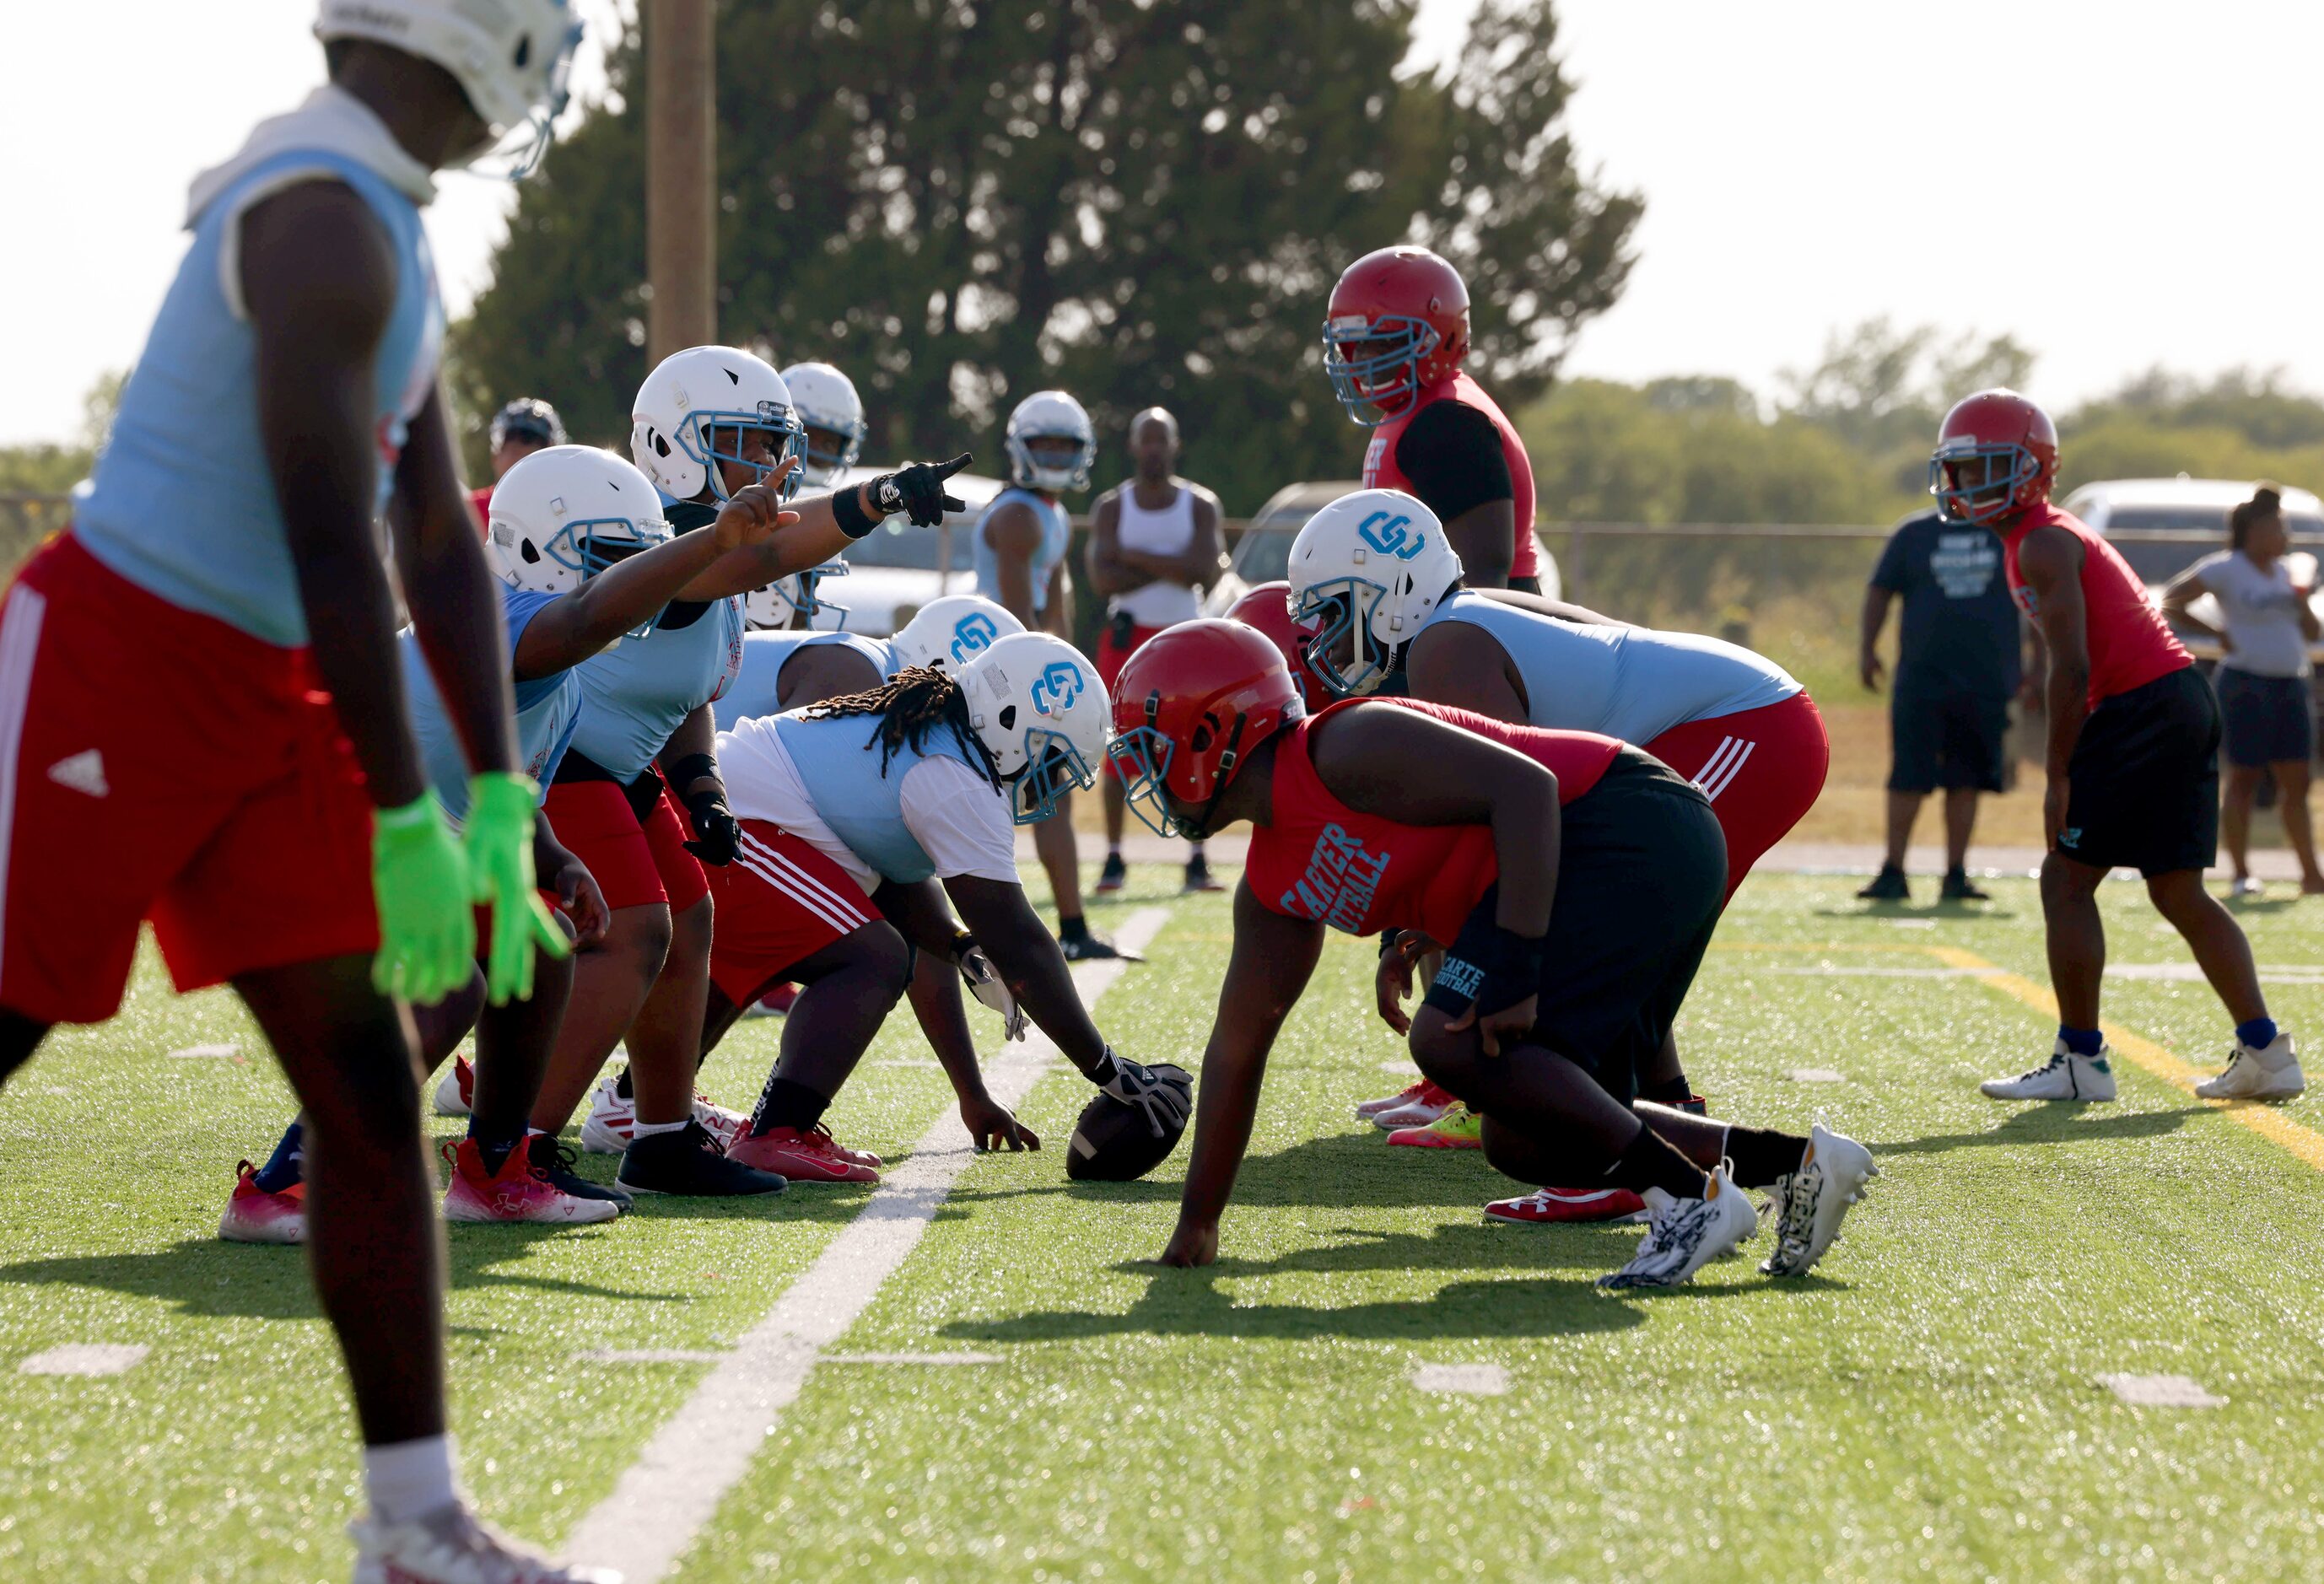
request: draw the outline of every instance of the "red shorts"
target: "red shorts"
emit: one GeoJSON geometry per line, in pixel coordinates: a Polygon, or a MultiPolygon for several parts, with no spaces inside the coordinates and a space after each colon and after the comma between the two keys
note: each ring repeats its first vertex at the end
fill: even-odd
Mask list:
{"type": "Polygon", "coordinates": [[[152,921],[173,981],[181,992],[228,981],[251,971],[376,951],[378,936],[371,879],[371,809],[359,770],[307,649],[272,646],[220,621],[170,603],[106,568],[69,532],[40,548],[0,602],[0,1005],[38,1022],[100,1022],[119,1008],[143,919],[152,921]]]}
{"type": "MultiPolygon", "coordinates": [[[[1093,662],[1109,694],[1120,670],[1133,652],[1167,629],[1156,627],[1135,626],[1127,644],[1118,644],[1114,638],[1114,630],[1110,620],[1101,630],[1093,662]]],[[[1107,754],[1102,773],[1108,778],[1120,778],[1111,756],[1107,754]]]]}
{"type": "Polygon", "coordinates": [[[684,912],[710,892],[700,862],[683,847],[692,832],[665,787],[642,823],[637,818],[623,787],[610,781],[554,782],[543,809],[557,841],[580,859],[596,881],[609,910],[665,903],[673,913],[684,912]]]}
{"type": "Polygon", "coordinates": [[[1830,748],[1824,723],[1805,690],[1778,703],[1753,710],[1681,724],[1641,747],[1696,784],[1707,795],[1725,834],[1729,855],[1728,898],[1758,859],[1797,824],[1817,800],[1828,772],[1830,748]]]}
{"type": "Polygon", "coordinates": [[[717,915],[711,955],[711,980],[733,1006],[747,1007],[774,984],[790,977],[788,969],[817,951],[881,917],[856,881],[826,855],[771,823],[747,819],[741,822],[738,852],[733,864],[709,870],[717,915]]]}

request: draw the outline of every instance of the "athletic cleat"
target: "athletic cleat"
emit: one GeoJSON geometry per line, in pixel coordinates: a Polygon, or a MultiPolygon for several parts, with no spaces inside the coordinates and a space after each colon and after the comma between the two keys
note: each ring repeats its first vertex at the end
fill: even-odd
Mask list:
{"type": "Polygon", "coordinates": [[[2263,898],[2266,891],[2263,882],[2254,877],[2245,876],[2236,879],[2231,884],[2229,895],[2231,900],[2252,900],[2263,898]]]}
{"type": "Polygon", "coordinates": [[[1877,901],[1908,901],[1910,898],[1909,885],[1903,869],[1885,864],[1874,879],[1856,893],[1859,899],[1877,901]]]}
{"type": "Polygon", "coordinates": [[[1770,1198],[1775,1221],[1775,1249],[1759,1268],[1771,1276],[1792,1276],[1806,1274],[1839,1238],[1840,1223],[1849,1206],[1860,1200],[1869,1180],[1880,1174],[1868,1149],[1857,1141],[1833,1132],[1819,1122],[1812,1127],[1809,1147],[1797,1171],[1778,1181],[1770,1198]]]}
{"type": "Polygon", "coordinates": [[[434,1108],[438,1116],[465,1117],[470,1115],[473,1104],[475,1073],[472,1064],[466,1058],[456,1055],[452,1066],[438,1082],[434,1092],[434,1108]]]}
{"type": "Polygon", "coordinates": [[[2075,1055],[2060,1039],[2049,1062],[2015,1077],[1987,1080],[1979,1084],[1981,1093],[2000,1100],[2111,1101],[2116,1098],[2116,1083],[2109,1064],[2110,1047],[2103,1046],[2096,1056],[2075,1055]]]}
{"type": "Polygon", "coordinates": [[[563,1193],[578,1199],[608,1201],[623,1211],[632,1207],[632,1196],[617,1187],[595,1182],[576,1173],[577,1154],[554,1136],[536,1133],[528,1137],[528,1146],[533,1169],[563,1193]]]}
{"type": "Polygon", "coordinates": [[[620,1573],[604,1570],[557,1565],[496,1533],[456,1501],[435,1512],[392,1524],[373,1515],[348,1526],[358,1548],[353,1584],[622,1584],[620,1573]]]}
{"type": "Polygon", "coordinates": [[[1648,1217],[1645,1202],[1639,1193],[1619,1187],[1591,1190],[1544,1188],[1524,1196],[1489,1202],[1483,1209],[1488,1220],[1513,1225],[1535,1225],[1643,1221],[1648,1217]]]}
{"type": "MultiPolygon", "coordinates": [[[[615,1155],[624,1153],[633,1137],[636,1121],[634,1098],[619,1092],[619,1074],[607,1074],[592,1092],[590,1110],[580,1132],[581,1148],[587,1153],[615,1155]]],[[[712,1101],[706,1094],[695,1095],[692,1117],[724,1147],[747,1130],[749,1117],[712,1101]]]]}
{"type": "Polygon", "coordinates": [[[443,1203],[443,1214],[448,1222],[570,1225],[595,1224],[611,1220],[620,1213],[621,1205],[608,1199],[571,1195],[558,1186],[535,1164],[529,1147],[512,1148],[496,1174],[486,1169],[478,1143],[473,1137],[445,1141],[440,1151],[452,1170],[443,1203]]]}
{"type": "Polygon", "coordinates": [[[217,1230],[222,1240],[255,1244],[294,1245],[304,1243],[303,1181],[285,1190],[271,1193],[257,1186],[255,1168],[245,1159],[237,1165],[237,1180],[217,1230]]]}
{"type": "Polygon", "coordinates": [[[1191,894],[1217,893],[1224,890],[1226,887],[1211,873],[1205,857],[1199,855],[1190,858],[1185,867],[1183,891],[1191,894]]]}
{"type": "Polygon", "coordinates": [[[1060,937],[1059,944],[1062,954],[1069,962],[1118,960],[1140,963],[1145,960],[1138,954],[1122,951],[1110,940],[1093,932],[1086,932],[1070,940],[1060,937]]]}
{"type": "Polygon", "coordinates": [[[1111,894],[1120,892],[1126,885],[1126,865],[1119,852],[1108,852],[1094,889],[1098,894],[1111,894]]]}
{"type": "Polygon", "coordinates": [[[1649,1212],[1647,1230],[1636,1256],[1619,1270],[1598,1278],[1597,1285],[1611,1290],[1681,1285],[1710,1261],[1728,1254],[1757,1231],[1757,1215],[1723,1166],[1711,1174],[1705,1198],[1680,1200],[1659,1187],[1648,1187],[1641,1196],[1649,1212]]]}
{"type": "Polygon", "coordinates": [[[1391,1131],[1428,1126],[1442,1118],[1460,1103],[1450,1092],[1433,1083],[1424,1082],[1416,1097],[1391,1109],[1372,1113],[1369,1119],[1376,1127],[1391,1131]]]}
{"type": "Polygon", "coordinates": [[[1380,1113],[1397,1109],[1421,1098],[1430,1086],[1425,1078],[1417,1079],[1396,1095],[1358,1102],[1354,1109],[1356,1119],[1369,1121],[1380,1113]]]}
{"type": "Polygon", "coordinates": [[[1970,880],[1963,869],[1956,868],[1946,871],[1941,885],[1940,900],[1951,902],[1972,901],[1991,901],[1991,896],[1970,880]]]}
{"type": "Polygon", "coordinates": [[[2226,1067],[2220,1073],[2196,1085],[2194,1092],[2203,1099],[2236,1099],[2275,1101],[2293,1100],[2304,1092],[2304,1077],[2289,1033],[2279,1032],[2273,1043],[2261,1050],[2237,1043],[2226,1067]]]}
{"type": "Polygon", "coordinates": [[[1391,1146],[1458,1149],[1482,1149],[1481,1117],[1457,1101],[1434,1121],[1425,1126],[1404,1128],[1391,1133],[1387,1142],[1391,1146]]]}
{"type": "Polygon", "coordinates": [[[698,1122],[689,1122],[678,1130],[637,1137],[625,1150],[615,1184],[629,1193],[698,1197],[752,1196],[779,1193],[788,1185],[785,1177],[728,1157],[715,1137],[698,1122]]]}
{"type": "Polygon", "coordinates": [[[728,1149],[729,1159],[800,1182],[876,1183],[880,1179],[876,1169],[837,1145],[826,1128],[819,1124],[809,1130],[779,1128],[742,1137],[728,1149]]]}

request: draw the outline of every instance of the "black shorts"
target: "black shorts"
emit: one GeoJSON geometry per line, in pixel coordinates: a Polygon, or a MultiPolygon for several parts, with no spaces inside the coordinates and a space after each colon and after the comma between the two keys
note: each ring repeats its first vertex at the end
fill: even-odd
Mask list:
{"type": "MultiPolygon", "coordinates": [[[[1637,1093],[1638,1073],[1662,1045],[1692,981],[1723,907],[1727,876],[1726,845],[1719,823],[1701,792],[1659,762],[1626,748],[1594,788],[1563,810],[1559,878],[1545,943],[1533,1041],[1582,1065],[1613,1097],[1628,1104],[1637,1093]]],[[[1497,887],[1474,907],[1450,954],[1459,957],[1463,941],[1494,925],[1497,887]]],[[[1440,980],[1429,987],[1425,1003],[1456,1017],[1472,1001],[1440,980]]]]}
{"type": "Polygon", "coordinates": [[[2056,849],[2064,856],[2100,868],[2133,867],[2148,876],[2209,866],[2217,857],[2220,714],[2209,686],[2190,665],[2102,703],[2090,714],[2070,760],[2069,806],[2056,849]]]}
{"type": "Polygon", "coordinates": [[[1969,788],[1995,794],[2004,791],[2005,740],[2008,723],[2008,698],[1960,692],[1917,694],[1897,692],[1892,701],[1892,771],[1886,785],[1890,791],[1915,793],[1969,788]]]}
{"type": "Polygon", "coordinates": [[[2307,762],[2314,747],[2313,704],[2310,678],[2259,677],[2230,666],[2220,667],[2215,678],[2227,760],[2240,767],[2257,767],[2278,762],[2307,762]]]}

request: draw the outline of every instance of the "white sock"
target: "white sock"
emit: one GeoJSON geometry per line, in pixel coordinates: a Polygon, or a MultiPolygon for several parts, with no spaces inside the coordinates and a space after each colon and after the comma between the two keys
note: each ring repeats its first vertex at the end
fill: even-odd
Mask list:
{"type": "Polygon", "coordinates": [[[685,1128],[688,1119],[665,1123],[648,1123],[641,1120],[635,1123],[632,1131],[632,1138],[654,1136],[679,1131],[685,1128]]]}
{"type": "Polygon", "coordinates": [[[456,1500],[453,1449],[448,1436],[439,1435],[379,1446],[365,1446],[363,1454],[364,1479],[372,1508],[380,1518],[390,1523],[406,1521],[443,1507],[456,1500]]]}

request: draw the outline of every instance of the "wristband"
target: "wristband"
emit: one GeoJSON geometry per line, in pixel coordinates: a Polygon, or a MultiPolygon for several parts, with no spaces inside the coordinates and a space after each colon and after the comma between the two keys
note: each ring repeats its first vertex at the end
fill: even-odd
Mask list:
{"type": "Polygon", "coordinates": [[[681,757],[668,768],[669,785],[682,801],[687,798],[689,789],[696,780],[706,778],[720,779],[719,767],[714,755],[706,753],[692,753],[681,757]]]}
{"type": "Polygon", "coordinates": [[[862,504],[862,490],[857,486],[840,491],[830,498],[835,520],[841,531],[852,540],[863,538],[881,523],[883,518],[868,514],[862,504]]]}

